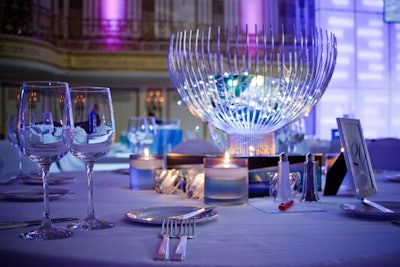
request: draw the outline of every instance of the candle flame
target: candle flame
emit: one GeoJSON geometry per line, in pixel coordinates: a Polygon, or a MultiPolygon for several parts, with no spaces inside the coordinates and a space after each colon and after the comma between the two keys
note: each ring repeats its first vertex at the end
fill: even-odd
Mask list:
{"type": "Polygon", "coordinates": [[[229,152],[226,151],[224,155],[224,160],[222,160],[226,163],[229,163],[230,161],[230,156],[229,152]]]}
{"type": "Polygon", "coordinates": [[[149,148],[145,147],[147,148],[144,148],[144,152],[143,150],[144,153],[144,156],[147,157],[148,157],[150,153],[149,148]]]}

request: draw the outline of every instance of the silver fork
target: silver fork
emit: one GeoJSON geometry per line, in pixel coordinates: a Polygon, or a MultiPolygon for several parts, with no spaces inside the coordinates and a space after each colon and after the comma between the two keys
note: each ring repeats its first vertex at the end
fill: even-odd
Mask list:
{"type": "Polygon", "coordinates": [[[156,252],[154,258],[156,260],[169,260],[169,240],[173,230],[173,220],[169,219],[170,218],[165,218],[163,221],[161,229],[159,235],[162,239],[159,244],[156,252]]]}
{"type": "Polygon", "coordinates": [[[192,217],[192,219],[182,219],[179,224],[178,231],[172,234],[173,237],[177,237],[180,239],[178,244],[172,256],[171,260],[176,261],[182,261],[185,259],[187,240],[189,238],[191,239],[196,237],[196,228],[195,221],[192,217]]]}

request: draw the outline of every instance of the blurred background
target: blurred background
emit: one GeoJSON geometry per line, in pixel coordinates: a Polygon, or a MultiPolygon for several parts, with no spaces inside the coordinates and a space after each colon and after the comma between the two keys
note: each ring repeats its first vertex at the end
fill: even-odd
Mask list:
{"type": "Polygon", "coordinates": [[[274,1],[252,0],[91,0],[0,0],[0,134],[2,138],[7,138],[7,122],[9,114],[17,112],[19,84],[28,80],[59,80],[69,82],[70,86],[85,85],[107,86],[111,88],[116,121],[117,141],[124,141],[129,117],[155,115],[158,125],[168,125],[182,130],[181,140],[196,139],[211,139],[210,131],[206,125],[191,115],[170,82],[167,66],[167,55],[169,36],[178,31],[213,25],[234,26],[244,29],[245,25],[263,24],[270,25],[275,29],[282,27],[317,27],[331,31],[337,36],[338,52],[336,68],[332,79],[323,97],[307,117],[290,129],[300,132],[308,143],[308,149],[317,143],[320,150],[329,147],[332,139],[336,139],[336,117],[360,118],[366,139],[400,136],[400,118],[396,109],[400,106],[400,42],[399,1],[381,0],[279,0],[274,1]]]}

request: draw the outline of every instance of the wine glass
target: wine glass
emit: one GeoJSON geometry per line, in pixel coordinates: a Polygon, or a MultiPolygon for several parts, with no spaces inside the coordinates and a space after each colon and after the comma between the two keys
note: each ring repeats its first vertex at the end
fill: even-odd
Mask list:
{"type": "Polygon", "coordinates": [[[87,176],[89,192],[88,193],[88,203],[87,216],[82,220],[68,225],[70,229],[93,230],[112,228],[115,224],[96,218],[94,209],[93,188],[93,181],[92,177],[94,162],[105,155],[109,152],[114,141],[115,135],[115,126],[110,89],[105,87],[72,87],[70,93],[71,94],[72,108],[75,125],[75,134],[70,150],[73,155],[86,163],[87,176]]]}
{"type": "Polygon", "coordinates": [[[133,146],[133,152],[136,154],[138,154],[139,150],[139,141],[137,135],[137,125],[138,125],[137,121],[140,120],[140,117],[130,117],[128,122],[127,137],[127,138],[132,146],[133,146]]]}
{"type": "Polygon", "coordinates": [[[18,133],[19,143],[23,152],[31,160],[40,164],[42,176],[44,196],[44,200],[43,221],[39,229],[30,231],[26,233],[21,234],[21,238],[33,240],[51,240],[65,238],[73,235],[70,230],[58,228],[52,225],[50,218],[50,213],[48,183],[48,176],[50,167],[52,163],[58,161],[68,153],[72,139],[73,133],[73,123],[68,83],[63,82],[41,81],[36,82],[26,82],[22,84],[20,91],[20,97],[18,119],[18,133]]]}
{"type": "Polygon", "coordinates": [[[142,134],[142,137],[140,138],[141,142],[141,146],[142,146],[144,150],[145,148],[150,149],[150,147],[153,143],[155,139],[156,133],[156,126],[155,117],[151,116],[147,116],[149,117],[144,117],[142,126],[140,128],[141,131],[138,133],[142,134]]]}
{"type": "Polygon", "coordinates": [[[135,153],[139,154],[143,152],[144,147],[149,147],[154,141],[156,133],[156,127],[155,118],[151,116],[147,117],[142,115],[141,117],[131,117],[129,121],[128,128],[128,137],[129,141],[135,145],[135,153]]]}
{"type": "Polygon", "coordinates": [[[8,130],[8,139],[12,146],[13,145],[17,150],[18,148],[18,158],[19,162],[18,167],[19,167],[17,175],[11,177],[10,179],[13,180],[23,178],[23,152],[19,144],[18,135],[18,131],[17,127],[18,123],[18,114],[13,113],[9,115],[8,130]]]}

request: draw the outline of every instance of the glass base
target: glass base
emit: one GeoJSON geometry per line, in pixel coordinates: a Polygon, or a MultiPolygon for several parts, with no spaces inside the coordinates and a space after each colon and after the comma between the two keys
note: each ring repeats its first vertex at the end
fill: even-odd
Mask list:
{"type": "Polygon", "coordinates": [[[274,133],[262,133],[242,134],[234,133],[232,134],[228,134],[227,143],[227,150],[230,155],[250,156],[271,155],[275,155],[275,142],[274,133]]]}
{"type": "Polygon", "coordinates": [[[68,226],[70,229],[77,230],[98,230],[111,228],[115,226],[113,223],[110,223],[106,221],[98,219],[95,217],[87,218],[89,217],[77,222],[69,224],[68,226]]]}
{"type": "Polygon", "coordinates": [[[38,241],[43,240],[55,240],[60,239],[67,238],[73,235],[73,232],[66,229],[63,229],[55,227],[51,225],[49,226],[43,227],[43,226],[36,230],[34,230],[24,233],[20,234],[21,238],[28,240],[34,240],[38,241]]]}

